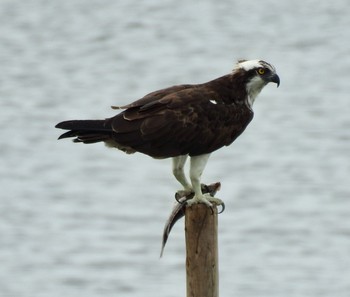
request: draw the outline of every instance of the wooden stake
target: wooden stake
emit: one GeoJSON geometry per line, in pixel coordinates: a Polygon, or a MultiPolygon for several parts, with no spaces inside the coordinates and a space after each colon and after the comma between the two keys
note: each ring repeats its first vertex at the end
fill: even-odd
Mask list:
{"type": "Polygon", "coordinates": [[[217,229],[218,220],[217,217],[217,208],[215,207],[212,209],[203,204],[196,204],[186,208],[185,219],[186,255],[186,268],[187,290],[187,297],[219,297],[218,282],[218,252],[217,229]]]}

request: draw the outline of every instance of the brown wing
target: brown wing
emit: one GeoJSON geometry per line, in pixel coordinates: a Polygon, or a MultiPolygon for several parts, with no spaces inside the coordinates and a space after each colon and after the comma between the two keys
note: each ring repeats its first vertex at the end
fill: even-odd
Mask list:
{"type": "Polygon", "coordinates": [[[230,144],[242,133],[253,117],[253,112],[244,105],[224,104],[218,93],[196,86],[187,86],[179,91],[171,92],[163,96],[155,91],[156,100],[149,95],[127,106],[128,109],[111,119],[111,125],[114,132],[112,136],[115,142],[156,158],[164,158],[187,154],[193,156],[212,152],[226,145],[230,144]]]}
{"type": "Polygon", "coordinates": [[[129,104],[122,106],[112,106],[113,109],[125,109],[137,107],[141,107],[153,102],[155,102],[160,99],[170,94],[175,93],[179,91],[194,87],[194,85],[186,84],[182,84],[184,85],[177,85],[159,90],[150,93],[146,95],[140,99],[133,102],[129,104]]]}

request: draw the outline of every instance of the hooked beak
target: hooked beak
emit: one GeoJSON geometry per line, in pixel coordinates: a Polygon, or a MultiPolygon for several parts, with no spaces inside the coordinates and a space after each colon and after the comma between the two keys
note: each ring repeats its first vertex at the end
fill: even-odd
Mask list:
{"type": "Polygon", "coordinates": [[[269,82],[273,82],[277,84],[277,87],[279,87],[280,83],[280,79],[278,75],[276,73],[272,75],[269,80],[271,81],[269,82]]]}

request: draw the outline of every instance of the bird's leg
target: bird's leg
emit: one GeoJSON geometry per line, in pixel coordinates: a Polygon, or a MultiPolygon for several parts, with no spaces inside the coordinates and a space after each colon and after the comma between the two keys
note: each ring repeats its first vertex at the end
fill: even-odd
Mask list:
{"type": "Polygon", "coordinates": [[[203,155],[191,157],[190,176],[191,181],[193,189],[195,194],[193,198],[187,201],[187,204],[190,205],[198,203],[203,203],[211,207],[213,203],[218,205],[222,205],[223,203],[220,199],[210,196],[210,194],[209,193],[205,194],[202,193],[201,184],[200,182],[201,176],[209,158],[210,154],[206,154],[204,155],[203,155]]]}
{"type": "Polygon", "coordinates": [[[188,155],[182,155],[177,157],[173,157],[173,168],[172,166],[173,173],[175,177],[181,184],[184,188],[185,189],[177,191],[176,196],[175,194],[176,199],[189,195],[194,192],[191,185],[186,178],[184,171],[184,166],[187,159],[188,155]]]}

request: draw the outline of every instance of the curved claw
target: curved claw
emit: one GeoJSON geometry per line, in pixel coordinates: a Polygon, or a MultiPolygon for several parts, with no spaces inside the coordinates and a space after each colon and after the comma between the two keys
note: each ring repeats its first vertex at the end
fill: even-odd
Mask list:
{"type": "MultiPolygon", "coordinates": [[[[220,203],[216,203],[214,200],[213,204],[218,207],[221,206],[220,212],[219,210],[217,210],[217,214],[220,214],[224,212],[225,208],[225,204],[224,202],[220,200],[220,203]]],[[[209,207],[212,209],[212,213],[213,215],[214,208],[213,206],[209,207]]]]}
{"type": "Polygon", "coordinates": [[[181,193],[177,192],[176,192],[175,195],[175,200],[180,204],[182,204],[186,201],[183,199],[184,197],[181,193]]]}
{"type": "Polygon", "coordinates": [[[220,203],[221,209],[218,213],[219,214],[223,213],[225,209],[225,204],[224,201],[221,205],[220,203]]]}
{"type": "Polygon", "coordinates": [[[185,204],[186,200],[184,197],[179,197],[179,195],[175,194],[175,200],[180,204],[185,204]]]}
{"type": "Polygon", "coordinates": [[[175,193],[175,199],[178,203],[183,204],[188,200],[192,198],[194,196],[194,192],[193,192],[189,190],[181,190],[175,193]]]}
{"type": "MultiPolygon", "coordinates": [[[[211,184],[209,185],[201,184],[201,188],[203,195],[207,197],[204,202],[203,199],[201,202],[206,204],[210,207],[212,206],[211,203],[213,203],[217,205],[222,205],[222,210],[217,213],[221,213],[224,211],[225,207],[224,203],[221,200],[214,197],[217,191],[220,189],[221,185],[218,181],[217,183],[211,184]]],[[[183,189],[185,190],[180,190],[175,193],[175,199],[179,204],[183,204],[188,201],[189,203],[190,204],[191,204],[195,201],[190,201],[194,198],[195,194],[193,190],[187,189],[183,189]]],[[[197,203],[199,202],[198,200],[197,203]]]]}
{"type": "Polygon", "coordinates": [[[181,196],[177,194],[179,193],[175,193],[174,198],[175,196],[175,199],[179,204],[180,202],[181,197],[178,196],[181,196]]]}

